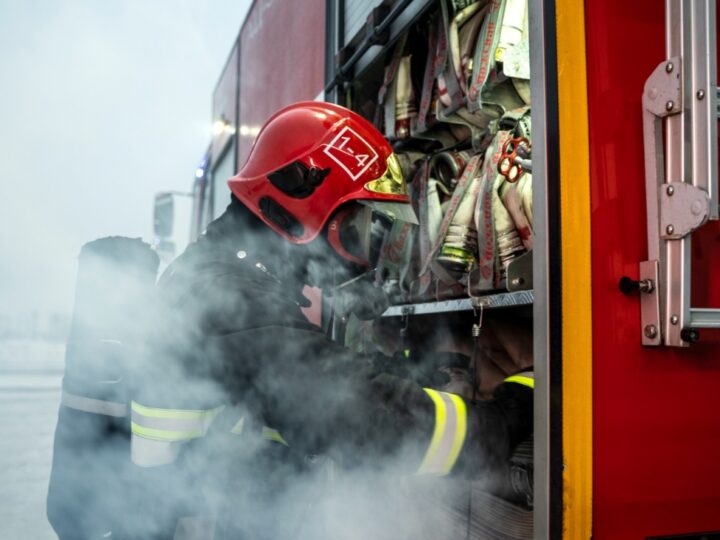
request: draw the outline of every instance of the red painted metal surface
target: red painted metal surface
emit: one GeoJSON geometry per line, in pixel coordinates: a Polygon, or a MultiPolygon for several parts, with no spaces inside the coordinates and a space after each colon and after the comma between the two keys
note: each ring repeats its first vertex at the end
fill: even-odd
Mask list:
{"type": "MultiPolygon", "coordinates": [[[[213,122],[224,121],[234,125],[236,120],[237,105],[238,63],[238,57],[239,51],[236,43],[231,52],[213,94],[212,118],[213,122]]],[[[228,141],[232,135],[227,131],[223,131],[213,134],[211,146],[211,155],[213,160],[218,160],[228,141]]]]}
{"type": "MultiPolygon", "coordinates": [[[[591,176],[592,219],[594,490],[593,540],[643,539],[649,536],[720,530],[720,337],[716,331],[701,331],[701,342],[688,350],[641,347],[639,299],[622,295],[616,286],[621,275],[638,276],[638,262],[647,258],[641,98],[645,79],[664,57],[664,3],[656,0],[606,0],[586,2],[586,18],[591,176]]],[[[720,280],[713,277],[720,268],[720,227],[714,222],[694,244],[694,302],[698,305],[720,307],[720,280]]]]}
{"type": "Polygon", "coordinates": [[[325,0],[303,0],[301,10],[297,0],[266,0],[255,1],[242,29],[240,37],[240,128],[238,140],[238,168],[240,169],[247,159],[254,137],[253,130],[259,128],[271,114],[284,106],[297,101],[314,99],[324,88],[325,48],[325,0]]]}

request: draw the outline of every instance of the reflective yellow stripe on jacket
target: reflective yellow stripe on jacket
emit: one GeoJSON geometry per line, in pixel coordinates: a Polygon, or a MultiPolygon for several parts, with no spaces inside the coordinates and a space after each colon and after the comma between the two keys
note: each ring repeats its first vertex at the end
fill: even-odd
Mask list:
{"type": "MultiPolygon", "coordinates": [[[[428,449],[416,474],[424,474],[441,476],[446,475],[451,471],[459,456],[467,434],[467,407],[462,398],[454,394],[438,391],[428,388],[423,388],[435,405],[435,424],[433,434],[428,449]]],[[[534,375],[532,371],[518,373],[506,378],[503,383],[519,384],[534,389],[534,375]]]]}
{"type": "MultiPolygon", "coordinates": [[[[267,426],[263,426],[259,436],[265,440],[274,442],[289,446],[289,445],[282,435],[275,429],[267,426]]],[[[232,433],[236,435],[243,435],[245,422],[244,417],[241,417],[230,431],[232,433]]]]}
{"type": "Polygon", "coordinates": [[[432,400],[435,406],[435,426],[431,441],[417,474],[438,475],[438,476],[447,475],[452,469],[460,454],[467,432],[467,410],[465,402],[457,395],[425,388],[424,390],[432,400]]]}
{"type": "Polygon", "coordinates": [[[131,404],[131,428],[134,435],[162,441],[181,441],[203,436],[216,416],[224,407],[219,407],[207,410],[190,410],[155,408],[146,407],[134,401],[131,404]]]}
{"type": "Polygon", "coordinates": [[[508,377],[503,381],[506,383],[514,383],[523,385],[528,387],[534,390],[534,373],[529,371],[530,372],[522,372],[508,377]]]}
{"type": "Polygon", "coordinates": [[[156,467],[174,462],[179,454],[180,446],[184,443],[192,439],[204,436],[216,416],[224,407],[219,407],[207,410],[191,410],[156,408],[147,407],[133,401],[131,405],[131,456],[133,463],[141,467],[156,467]]]}
{"type": "Polygon", "coordinates": [[[261,433],[261,437],[265,440],[271,441],[282,444],[286,446],[290,446],[289,445],[282,435],[275,429],[264,426],[261,433]]]}

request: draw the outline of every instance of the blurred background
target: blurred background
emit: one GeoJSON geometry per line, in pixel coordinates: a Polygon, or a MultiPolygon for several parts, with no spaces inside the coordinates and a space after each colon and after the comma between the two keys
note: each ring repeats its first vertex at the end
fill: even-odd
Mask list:
{"type": "Polygon", "coordinates": [[[251,0],[30,0],[23,2],[0,0],[0,291],[0,525],[0,538],[55,539],[45,517],[45,502],[62,373],[65,340],[71,316],[77,256],[83,243],[103,236],[119,235],[152,240],[153,195],[160,191],[188,191],[211,135],[211,95],[251,0]]]}

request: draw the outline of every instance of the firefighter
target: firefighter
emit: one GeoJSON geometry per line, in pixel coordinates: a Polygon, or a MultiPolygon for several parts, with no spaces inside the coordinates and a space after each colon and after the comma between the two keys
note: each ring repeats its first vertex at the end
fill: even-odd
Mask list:
{"type": "Polygon", "coordinates": [[[399,164],[391,146],[369,122],[348,109],[324,102],[301,102],[278,111],[262,127],[244,167],[228,181],[233,197],[225,213],[165,271],[158,284],[163,306],[146,351],[146,369],[132,402],[132,459],[146,480],[135,521],[142,538],[292,537],[302,537],[289,514],[301,515],[310,495],[297,496],[291,479],[307,474],[308,465],[327,455],[343,470],[371,468],[399,474],[475,476],[506,461],[515,447],[532,433],[532,371],[509,376],[490,400],[476,402],[427,387],[409,377],[389,357],[357,355],[331,339],[304,315],[310,305],[302,290],[308,284],[330,292],[373,268],[387,227],[395,220],[415,221],[399,164]]]}

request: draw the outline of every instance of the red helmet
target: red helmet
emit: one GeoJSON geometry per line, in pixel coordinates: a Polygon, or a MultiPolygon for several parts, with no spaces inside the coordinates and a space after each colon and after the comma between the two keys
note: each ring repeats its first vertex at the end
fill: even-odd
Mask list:
{"type": "Polygon", "coordinates": [[[291,242],[301,244],[309,242],[317,236],[333,212],[344,203],[354,200],[364,203],[383,213],[408,221],[414,220],[399,162],[391,147],[371,123],[352,111],[334,104],[323,102],[300,102],[283,108],[272,116],[261,129],[251,150],[249,158],[238,174],[227,181],[231,191],[252,211],[271,228],[291,242]]]}

